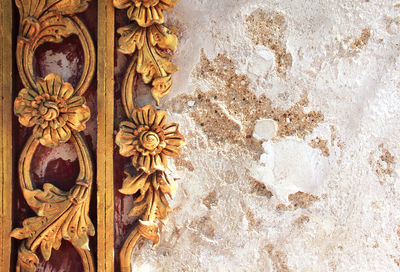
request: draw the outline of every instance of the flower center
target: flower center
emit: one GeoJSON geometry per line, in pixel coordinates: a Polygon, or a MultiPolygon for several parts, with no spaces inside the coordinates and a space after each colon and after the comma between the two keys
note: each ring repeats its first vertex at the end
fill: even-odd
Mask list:
{"type": "Polygon", "coordinates": [[[140,136],[140,142],[142,146],[146,149],[150,151],[152,151],[156,149],[160,142],[160,140],[158,136],[155,132],[149,131],[144,131],[140,136]]]}
{"type": "Polygon", "coordinates": [[[41,115],[46,121],[50,121],[56,119],[59,115],[59,109],[56,103],[55,103],[51,101],[47,101],[43,103],[39,106],[39,111],[41,115]]]}

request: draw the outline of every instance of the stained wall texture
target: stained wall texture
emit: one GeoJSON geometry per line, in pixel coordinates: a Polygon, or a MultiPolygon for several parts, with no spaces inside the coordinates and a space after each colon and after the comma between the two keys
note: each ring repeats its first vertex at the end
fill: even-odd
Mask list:
{"type": "MultiPolygon", "coordinates": [[[[163,227],[160,246],[151,252],[151,242],[143,241],[133,253],[133,268],[146,271],[398,271],[400,266],[400,182],[399,178],[400,138],[400,58],[400,1],[390,0],[295,0],[181,0],[174,11],[168,14],[168,23],[179,26],[180,45],[174,59],[181,69],[174,77],[174,90],[160,105],[169,112],[169,119],[181,123],[181,131],[187,137],[187,145],[173,165],[180,177],[178,195],[171,203],[175,210],[171,213],[169,223],[163,227]]],[[[145,96],[138,96],[144,104],[151,100],[145,96]]],[[[117,61],[123,61],[123,56],[117,55],[117,61]]]]}

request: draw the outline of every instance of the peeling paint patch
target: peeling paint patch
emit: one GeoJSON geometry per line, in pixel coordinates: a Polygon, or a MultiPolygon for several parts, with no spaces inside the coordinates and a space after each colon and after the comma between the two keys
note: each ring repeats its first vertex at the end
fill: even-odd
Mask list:
{"type": "Polygon", "coordinates": [[[314,202],[319,200],[320,198],[319,197],[312,194],[299,191],[298,193],[288,195],[288,199],[292,203],[288,205],[280,204],[277,206],[277,210],[287,211],[301,209],[306,209],[310,207],[314,202]]]}
{"type": "Polygon", "coordinates": [[[350,49],[361,49],[366,46],[370,38],[371,34],[369,29],[365,28],[366,29],[363,29],[361,34],[360,37],[356,38],[350,45],[350,49]]]}
{"type": "Polygon", "coordinates": [[[304,111],[309,102],[305,93],[300,100],[288,109],[272,106],[272,101],[264,95],[256,96],[249,87],[250,82],[247,74],[237,74],[234,62],[225,55],[220,53],[212,62],[202,53],[201,60],[194,75],[197,79],[209,82],[214,88],[207,92],[197,89],[194,95],[182,95],[171,101],[169,107],[178,112],[183,112],[183,107],[188,101],[192,101],[193,106],[188,109],[191,117],[212,142],[218,147],[222,147],[228,143],[238,147],[237,151],[249,153],[255,157],[259,157],[262,153],[261,142],[253,136],[257,120],[268,119],[274,121],[277,126],[276,137],[283,138],[289,136],[294,136],[302,138],[311,133],[318,124],[323,121],[324,117],[320,111],[304,111]]]}
{"type": "Polygon", "coordinates": [[[287,51],[285,43],[284,32],[287,28],[285,19],[283,15],[276,12],[267,14],[263,9],[259,8],[252,12],[246,20],[246,25],[250,35],[250,37],[254,44],[258,45],[262,45],[268,48],[273,52],[275,59],[275,70],[278,76],[285,79],[288,70],[292,65],[292,55],[287,51]]]}
{"type": "Polygon", "coordinates": [[[316,149],[319,149],[324,156],[328,157],[330,154],[329,147],[328,149],[327,142],[329,141],[325,140],[324,140],[318,137],[312,139],[310,145],[312,147],[316,149]]]}
{"type": "Polygon", "coordinates": [[[379,181],[382,185],[389,178],[393,176],[395,165],[395,158],[392,154],[384,145],[385,144],[380,144],[378,147],[377,151],[371,153],[371,156],[369,162],[373,170],[379,179],[379,181]]]}

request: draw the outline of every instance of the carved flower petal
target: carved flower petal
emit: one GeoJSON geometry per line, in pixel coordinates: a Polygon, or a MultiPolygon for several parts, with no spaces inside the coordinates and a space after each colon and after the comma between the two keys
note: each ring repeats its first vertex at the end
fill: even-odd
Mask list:
{"type": "Polygon", "coordinates": [[[28,101],[33,101],[38,94],[36,91],[29,89],[25,88],[23,89],[19,92],[18,97],[22,98],[28,101]]]}
{"type": "Polygon", "coordinates": [[[161,154],[156,154],[158,155],[154,155],[152,159],[153,159],[152,165],[152,169],[156,170],[165,171],[166,171],[167,166],[166,164],[166,160],[163,161],[162,156],[159,155],[161,154]]]}
{"type": "Polygon", "coordinates": [[[180,148],[184,146],[185,142],[185,140],[182,135],[177,135],[174,137],[169,137],[164,141],[167,143],[167,147],[168,145],[173,146],[180,148]]]}
{"type": "Polygon", "coordinates": [[[32,108],[31,103],[31,96],[27,93],[29,93],[29,89],[24,89],[20,91],[20,96],[15,99],[14,104],[14,112],[19,118],[19,122],[24,126],[31,127],[35,124],[32,113],[34,109],[32,108]],[[29,98],[29,100],[27,99],[25,98],[29,98]]]}
{"type": "Polygon", "coordinates": [[[142,170],[147,173],[149,174],[153,173],[158,170],[163,171],[165,171],[167,166],[166,161],[162,154],[152,155],[144,155],[140,153],[136,154],[134,154],[132,158],[132,163],[134,167],[138,170],[142,170]]]}
{"type": "Polygon", "coordinates": [[[78,131],[82,131],[86,128],[85,124],[90,118],[90,109],[86,105],[82,105],[79,107],[74,108],[71,110],[73,111],[68,114],[68,118],[67,123],[71,128],[78,131]]]}
{"type": "Polygon", "coordinates": [[[120,147],[120,151],[119,151],[122,156],[129,157],[136,153],[136,149],[134,143],[135,135],[133,134],[134,130],[131,127],[132,124],[134,127],[134,124],[130,122],[124,122],[122,123],[121,123],[119,132],[117,133],[115,141],[118,146],[120,147]]]}
{"type": "Polygon", "coordinates": [[[128,157],[132,156],[137,153],[137,152],[134,146],[132,145],[122,145],[124,146],[120,146],[120,150],[119,151],[120,155],[125,156],[123,157],[128,157]]]}
{"type": "Polygon", "coordinates": [[[73,109],[74,107],[78,107],[84,104],[85,104],[85,98],[81,96],[75,96],[71,97],[71,98],[67,100],[67,104],[70,109],[73,109]]]}
{"type": "Polygon", "coordinates": [[[71,135],[71,130],[66,126],[62,126],[64,127],[60,127],[56,129],[58,136],[59,134],[60,142],[66,142],[70,139],[71,135]]]}
{"type": "Polygon", "coordinates": [[[157,112],[153,106],[151,105],[147,105],[141,108],[137,108],[133,111],[131,116],[132,120],[137,126],[141,125],[145,125],[150,126],[152,125],[157,114],[157,112]]]}
{"type": "Polygon", "coordinates": [[[163,149],[162,153],[168,156],[174,157],[178,156],[180,152],[180,148],[176,146],[166,144],[168,145],[163,149]]]}
{"type": "Polygon", "coordinates": [[[49,127],[47,127],[43,130],[42,135],[39,139],[37,138],[42,145],[49,147],[57,147],[59,144],[59,140],[60,140],[59,136],[54,133],[52,133],[52,129],[49,127]]]}
{"type": "Polygon", "coordinates": [[[165,137],[172,136],[170,135],[174,136],[178,134],[179,134],[179,124],[173,123],[169,123],[165,125],[164,124],[163,129],[165,137]]]}
{"type": "Polygon", "coordinates": [[[167,119],[167,115],[165,111],[159,110],[161,111],[157,111],[157,115],[155,120],[154,125],[162,127],[165,125],[167,119]]]}
{"type": "Polygon", "coordinates": [[[63,83],[59,92],[59,97],[65,100],[67,100],[73,95],[74,91],[74,90],[71,84],[67,82],[66,82],[64,83],[63,83]]]}
{"type": "Polygon", "coordinates": [[[50,127],[54,128],[52,129],[57,129],[66,125],[66,124],[65,120],[61,117],[58,118],[53,120],[52,119],[49,123],[50,127]]]}
{"type": "Polygon", "coordinates": [[[33,135],[35,138],[36,139],[40,139],[43,135],[44,129],[39,125],[35,125],[34,129],[33,130],[33,135]]]}
{"type": "Polygon", "coordinates": [[[164,22],[163,5],[158,5],[146,7],[143,5],[138,6],[140,7],[132,6],[128,9],[127,15],[131,21],[136,21],[140,27],[147,27],[155,23],[158,24],[163,24],[164,22]]]}
{"type": "Polygon", "coordinates": [[[35,125],[35,120],[32,115],[30,111],[29,113],[29,108],[26,108],[24,114],[20,115],[19,116],[18,120],[22,125],[27,127],[31,127],[35,125]]]}

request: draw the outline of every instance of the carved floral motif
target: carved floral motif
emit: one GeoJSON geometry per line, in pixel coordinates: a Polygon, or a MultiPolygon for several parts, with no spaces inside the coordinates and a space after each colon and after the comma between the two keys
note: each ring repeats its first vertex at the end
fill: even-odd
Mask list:
{"type": "MultiPolygon", "coordinates": [[[[117,31],[121,36],[118,43],[118,50],[125,54],[134,54],[138,57],[133,59],[135,68],[131,70],[127,74],[136,72],[142,75],[142,78],[145,84],[152,82],[153,87],[151,91],[153,97],[158,105],[161,98],[165,96],[171,91],[172,85],[172,74],[178,70],[177,66],[171,62],[172,54],[176,51],[178,39],[176,35],[178,31],[175,27],[168,27],[161,24],[162,22],[151,20],[146,23],[142,23],[140,19],[135,17],[130,19],[135,22],[127,26],[121,27],[117,31]]],[[[120,0],[122,1],[114,0],[114,5],[118,8],[122,8],[131,7],[128,11],[128,16],[130,10],[142,11],[148,9],[150,14],[150,10],[158,8],[161,10],[168,10],[163,7],[174,7],[178,0],[172,1],[162,0],[158,1],[120,0]]],[[[133,86],[126,86],[130,90],[133,86]]]]}
{"type": "Polygon", "coordinates": [[[90,110],[85,104],[85,98],[74,94],[74,90],[71,84],[63,81],[60,75],[50,74],[43,79],[38,78],[35,91],[29,88],[25,88],[20,91],[14,103],[14,112],[19,117],[19,121],[23,126],[30,127],[34,127],[33,132],[34,137],[43,145],[49,147],[55,147],[62,143],[67,142],[71,136],[71,130],[82,131],[86,128],[85,124],[90,118],[90,110]]]}
{"type": "Polygon", "coordinates": [[[19,93],[14,102],[14,112],[23,126],[33,127],[33,133],[26,143],[18,163],[19,183],[25,199],[28,204],[37,216],[25,219],[21,228],[15,228],[10,235],[17,239],[23,240],[18,250],[18,257],[16,265],[16,271],[23,272],[34,272],[39,261],[36,251],[39,246],[41,254],[45,260],[49,260],[52,250],[59,250],[62,239],[70,241],[77,251],[81,258],[84,272],[94,272],[94,262],[89,250],[89,236],[95,235],[95,229],[89,217],[89,208],[93,174],[93,168],[87,145],[79,132],[85,129],[85,123],[90,119],[90,110],[85,104],[85,100],[82,96],[89,86],[94,75],[95,67],[95,52],[93,42],[87,29],[75,14],[84,11],[88,6],[88,0],[14,0],[20,12],[20,24],[16,49],[16,61],[18,69],[24,88],[19,93]],[[49,183],[44,184],[43,189],[36,189],[30,172],[31,162],[39,144],[49,147],[55,147],[67,141],[72,142],[76,151],[80,168],[80,172],[75,183],[69,191],[65,192],[49,183]],[[57,43],[72,35],[77,35],[81,43],[84,54],[84,63],[81,79],[74,88],[68,83],[63,81],[60,75],[50,74],[43,78],[35,78],[33,66],[33,57],[36,50],[40,45],[49,42],[57,43]]]}
{"type": "Polygon", "coordinates": [[[163,11],[169,11],[173,9],[178,1],[179,0],[114,0],[114,6],[119,9],[123,9],[128,8],[127,15],[131,21],[136,21],[140,27],[147,27],[155,23],[158,24],[164,24],[164,18],[163,11]]]}
{"type": "Polygon", "coordinates": [[[184,138],[179,132],[179,125],[174,123],[166,123],[167,117],[165,111],[156,111],[153,106],[148,105],[142,108],[136,108],[131,115],[131,121],[125,121],[120,124],[120,129],[116,137],[116,143],[120,148],[120,155],[127,157],[132,157],[132,165],[138,170],[142,170],[149,175],[157,170],[162,171],[167,171],[167,160],[166,156],[178,156],[181,149],[185,142],[184,138]]]}
{"type": "Polygon", "coordinates": [[[173,199],[177,186],[173,178],[169,175],[167,165],[167,156],[177,157],[185,142],[184,138],[179,132],[179,126],[174,123],[166,124],[166,111],[156,111],[154,107],[149,105],[139,108],[135,107],[133,94],[136,81],[136,73],[140,74],[145,84],[152,84],[152,95],[158,106],[160,99],[171,91],[172,85],[172,74],[178,70],[177,66],[171,62],[172,54],[176,51],[178,39],[176,35],[178,31],[175,27],[169,27],[162,25],[164,21],[163,11],[172,9],[179,0],[114,0],[114,6],[121,9],[128,8],[127,14],[130,20],[135,22],[116,30],[121,36],[118,43],[120,52],[133,55],[132,61],[127,70],[121,89],[123,105],[126,114],[130,121],[121,122],[119,131],[115,140],[120,149],[120,155],[132,158],[132,164],[135,169],[134,173],[127,172],[120,193],[128,195],[139,194],[134,201],[129,216],[141,217],[136,227],[132,230],[122,246],[120,253],[121,272],[131,272],[131,257],[134,246],[141,236],[152,241],[155,248],[160,241],[158,221],[165,224],[172,209],[167,201],[166,194],[173,199]]]}

